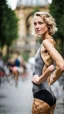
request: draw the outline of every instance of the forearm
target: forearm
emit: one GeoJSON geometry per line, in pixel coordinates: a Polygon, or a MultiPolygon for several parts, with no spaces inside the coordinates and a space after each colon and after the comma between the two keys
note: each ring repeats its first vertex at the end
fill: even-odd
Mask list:
{"type": "Polygon", "coordinates": [[[42,72],[44,73],[40,76],[39,81],[41,83],[45,81],[45,79],[46,81],[49,75],[50,77],[50,75],[54,69],[54,66],[52,65],[48,67],[45,71],[46,72],[42,72]]]}
{"type": "Polygon", "coordinates": [[[63,69],[56,67],[56,69],[52,74],[50,77],[50,78],[49,82],[50,80],[49,85],[52,85],[55,81],[59,79],[59,78],[62,74],[64,71],[64,69],[63,69]]]}

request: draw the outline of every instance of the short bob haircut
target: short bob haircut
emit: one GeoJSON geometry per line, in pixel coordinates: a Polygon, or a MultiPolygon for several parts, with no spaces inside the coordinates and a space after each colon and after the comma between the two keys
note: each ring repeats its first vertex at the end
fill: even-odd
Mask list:
{"type": "Polygon", "coordinates": [[[48,26],[49,34],[52,35],[59,29],[56,27],[56,23],[54,18],[47,12],[37,12],[34,14],[34,18],[36,16],[40,16],[44,21],[47,25],[48,26]]]}

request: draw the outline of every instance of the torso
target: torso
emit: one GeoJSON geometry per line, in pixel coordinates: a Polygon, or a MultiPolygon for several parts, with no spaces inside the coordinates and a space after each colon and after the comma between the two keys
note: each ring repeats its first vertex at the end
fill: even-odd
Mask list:
{"type": "MultiPolygon", "coordinates": [[[[41,50],[42,44],[39,49],[37,51],[35,57],[35,62],[33,68],[33,76],[36,75],[41,76],[42,74],[42,70],[44,66],[44,62],[42,58],[41,57],[41,50]]],[[[47,79],[46,81],[40,84],[34,84],[33,82],[33,94],[35,94],[35,93],[40,91],[41,90],[46,90],[50,92],[52,94],[53,94],[49,85],[48,84],[47,79]]]]}

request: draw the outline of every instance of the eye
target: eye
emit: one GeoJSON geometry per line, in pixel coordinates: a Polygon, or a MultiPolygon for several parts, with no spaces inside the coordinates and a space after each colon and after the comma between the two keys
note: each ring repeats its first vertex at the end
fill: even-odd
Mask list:
{"type": "Polygon", "coordinates": [[[38,22],[40,25],[44,23],[40,21],[38,22]]]}
{"type": "Polygon", "coordinates": [[[34,26],[35,25],[38,23],[34,22],[34,26]]]}

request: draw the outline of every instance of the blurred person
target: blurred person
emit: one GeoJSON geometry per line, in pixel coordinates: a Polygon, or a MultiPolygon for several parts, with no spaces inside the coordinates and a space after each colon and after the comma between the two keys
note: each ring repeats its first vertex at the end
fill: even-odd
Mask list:
{"type": "Polygon", "coordinates": [[[20,75],[23,77],[25,76],[26,68],[25,63],[23,59],[19,60],[17,57],[14,61],[14,65],[11,70],[12,70],[12,71],[14,75],[16,86],[18,85],[18,79],[20,75]]]}
{"type": "Polygon", "coordinates": [[[4,68],[4,62],[2,58],[2,53],[0,53],[0,77],[4,76],[5,73],[4,68]]]}
{"type": "Polygon", "coordinates": [[[0,85],[1,83],[1,78],[5,76],[4,63],[4,62],[2,58],[2,53],[0,51],[0,85]]]}
{"type": "Polygon", "coordinates": [[[1,83],[1,78],[5,75],[4,66],[4,62],[2,58],[2,56],[0,56],[0,85],[1,83]]]}
{"type": "Polygon", "coordinates": [[[20,62],[17,56],[16,59],[14,61],[15,66],[19,67],[20,66],[20,62]]]}
{"type": "Polygon", "coordinates": [[[18,84],[18,71],[17,71],[17,68],[20,65],[16,63],[15,65],[15,61],[9,58],[7,62],[7,67],[9,69],[9,72],[6,73],[9,73],[8,76],[12,76],[12,73],[15,81],[15,85],[17,85],[18,84]],[[16,66],[15,66],[16,65],[16,66]]]}
{"type": "Polygon", "coordinates": [[[9,70],[10,75],[12,73],[12,69],[15,65],[13,61],[9,58],[7,61],[7,67],[9,70]]]}
{"type": "Polygon", "coordinates": [[[14,79],[16,79],[17,75],[17,71],[13,68],[15,68],[15,64],[13,60],[9,58],[7,62],[7,68],[9,69],[9,73],[8,76],[12,76],[13,73],[14,79]]]}
{"type": "Polygon", "coordinates": [[[20,65],[24,70],[24,72],[22,73],[26,72],[26,65],[24,59],[22,59],[20,65]]]}
{"type": "Polygon", "coordinates": [[[57,30],[57,29],[56,25],[55,20],[49,13],[45,12],[36,12],[34,15],[34,22],[33,22],[34,24],[35,34],[40,37],[41,35],[42,39],[42,42],[39,48],[36,53],[35,57],[35,61],[33,67],[33,75],[32,80],[33,86],[32,91],[33,89],[33,97],[34,97],[33,101],[32,110],[32,114],[53,114],[54,112],[54,111],[56,104],[56,98],[54,94],[51,89],[51,85],[57,80],[58,80],[58,79],[64,71],[64,61],[62,57],[56,49],[55,47],[56,43],[53,38],[52,36],[57,30]],[[53,65],[53,62],[55,62],[56,66],[53,65]]]}
{"type": "Polygon", "coordinates": [[[4,62],[2,58],[2,54],[0,52],[0,68],[3,68],[4,64],[4,62]]]}

